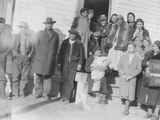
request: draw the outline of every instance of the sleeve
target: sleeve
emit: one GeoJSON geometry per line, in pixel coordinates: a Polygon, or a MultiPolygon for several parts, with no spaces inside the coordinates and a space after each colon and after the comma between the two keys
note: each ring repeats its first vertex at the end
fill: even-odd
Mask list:
{"type": "Polygon", "coordinates": [[[64,40],[61,45],[60,48],[58,55],[58,59],[57,57],[58,61],[58,64],[62,64],[63,57],[65,53],[64,54],[65,50],[64,51],[65,47],[65,40],[64,40]]]}
{"type": "Polygon", "coordinates": [[[28,56],[32,58],[34,54],[35,49],[34,42],[36,38],[36,36],[34,32],[32,30],[30,34],[31,34],[30,42],[29,40],[29,45],[30,49],[29,47],[29,52],[28,56]]]}
{"type": "Polygon", "coordinates": [[[125,24],[124,27],[125,30],[123,36],[124,45],[127,45],[128,43],[128,39],[129,35],[128,37],[129,30],[127,24],[125,24]]]}
{"type": "Polygon", "coordinates": [[[85,58],[85,52],[84,47],[82,43],[80,43],[80,55],[79,64],[82,65],[83,65],[85,58]]]}
{"type": "Polygon", "coordinates": [[[147,40],[151,45],[151,41],[149,31],[145,29],[144,32],[144,39],[147,40]]]}

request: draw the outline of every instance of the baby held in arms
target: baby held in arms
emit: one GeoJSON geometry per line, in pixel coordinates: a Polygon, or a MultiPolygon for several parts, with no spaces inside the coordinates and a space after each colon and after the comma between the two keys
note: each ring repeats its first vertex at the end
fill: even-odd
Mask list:
{"type": "Polygon", "coordinates": [[[105,76],[105,69],[106,71],[108,64],[109,66],[109,61],[106,55],[102,54],[103,53],[99,50],[97,50],[94,55],[94,59],[90,67],[91,69],[91,79],[93,80],[92,93],[99,94],[100,92],[101,85],[101,81],[105,76]]]}

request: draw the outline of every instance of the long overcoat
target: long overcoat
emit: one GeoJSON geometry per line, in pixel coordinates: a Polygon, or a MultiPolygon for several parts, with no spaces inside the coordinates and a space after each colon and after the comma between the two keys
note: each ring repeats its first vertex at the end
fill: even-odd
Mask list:
{"type": "Polygon", "coordinates": [[[33,72],[38,74],[45,75],[53,75],[55,71],[56,66],[56,62],[57,54],[59,43],[59,38],[58,33],[57,33],[53,30],[48,30],[50,31],[45,30],[44,31],[40,31],[37,36],[37,42],[35,46],[35,52],[33,66],[33,72]]]}

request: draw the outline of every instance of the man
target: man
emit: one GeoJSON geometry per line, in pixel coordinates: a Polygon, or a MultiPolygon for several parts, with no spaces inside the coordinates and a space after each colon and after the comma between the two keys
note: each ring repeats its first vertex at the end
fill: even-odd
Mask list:
{"type": "Polygon", "coordinates": [[[50,90],[51,92],[52,76],[54,75],[56,66],[56,62],[57,54],[59,43],[59,36],[57,32],[53,29],[53,25],[57,22],[50,17],[48,17],[44,23],[45,25],[45,30],[39,32],[37,36],[37,42],[35,46],[35,56],[33,66],[34,77],[35,83],[35,92],[36,98],[42,97],[43,96],[48,99],[52,98],[51,97],[50,90]]]}
{"type": "Polygon", "coordinates": [[[26,96],[25,92],[26,94],[25,88],[31,78],[30,76],[31,68],[31,62],[33,55],[33,51],[34,51],[32,42],[34,39],[34,34],[32,30],[31,30],[26,22],[21,22],[18,26],[20,31],[19,32],[19,33],[15,35],[15,39],[14,42],[15,42],[13,50],[13,57],[14,55],[13,64],[13,70],[12,74],[13,80],[13,94],[16,96],[24,96],[24,97],[26,96]]]}
{"type": "Polygon", "coordinates": [[[87,8],[83,8],[80,10],[80,14],[81,16],[80,17],[76,17],[74,20],[71,28],[74,29],[76,29],[79,33],[81,37],[81,40],[84,46],[85,52],[85,57],[87,58],[88,55],[87,54],[88,49],[87,51],[88,47],[87,49],[88,45],[88,42],[90,31],[89,23],[90,25],[88,15],[88,9],[87,8]]]}
{"type": "Polygon", "coordinates": [[[61,88],[61,92],[62,100],[68,102],[69,102],[70,98],[72,94],[72,91],[74,87],[74,82],[77,69],[78,71],[81,70],[84,58],[84,53],[83,44],[79,41],[80,37],[79,33],[75,30],[71,29],[70,31],[69,29],[69,38],[63,41],[62,45],[61,46],[59,54],[58,61],[61,67],[61,69],[63,81],[61,88]]]}
{"type": "Polygon", "coordinates": [[[4,98],[5,96],[6,80],[6,76],[5,78],[6,74],[7,60],[7,58],[11,52],[12,44],[13,46],[12,41],[12,32],[11,32],[12,30],[10,25],[5,24],[5,20],[4,18],[0,18],[0,97],[4,98]]]}

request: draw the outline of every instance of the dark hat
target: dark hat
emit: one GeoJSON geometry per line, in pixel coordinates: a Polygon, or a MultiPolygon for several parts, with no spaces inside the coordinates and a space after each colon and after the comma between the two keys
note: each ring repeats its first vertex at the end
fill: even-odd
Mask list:
{"type": "Polygon", "coordinates": [[[78,31],[74,29],[70,29],[68,32],[71,34],[77,35],[75,36],[80,39],[81,39],[81,37],[78,31]]]}
{"type": "Polygon", "coordinates": [[[0,17],[0,23],[5,23],[6,20],[4,19],[6,18],[0,17]]]}
{"type": "Polygon", "coordinates": [[[57,22],[51,18],[53,17],[47,17],[45,22],[43,23],[46,24],[53,24],[57,22]]]}
{"type": "Polygon", "coordinates": [[[89,12],[88,11],[88,9],[86,8],[82,8],[80,9],[80,13],[81,13],[85,11],[89,12]]]}

